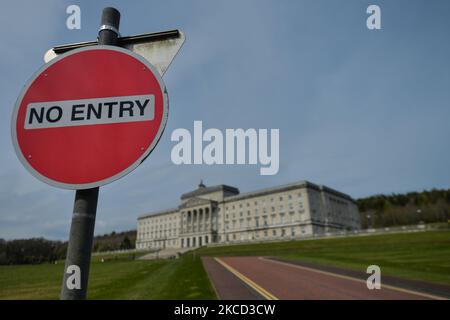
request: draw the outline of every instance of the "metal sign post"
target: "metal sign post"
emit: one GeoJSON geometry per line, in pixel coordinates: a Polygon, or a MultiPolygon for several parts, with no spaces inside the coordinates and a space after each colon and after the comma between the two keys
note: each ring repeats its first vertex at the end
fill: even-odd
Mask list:
{"type": "Polygon", "coordinates": [[[98,198],[99,187],[90,189],[80,190],[76,191],[68,246],[61,292],[61,300],[80,300],[86,298],[92,246],[98,198]]]}
{"type": "Polygon", "coordinates": [[[119,37],[120,12],[113,8],[104,8],[97,40],[54,47],[47,52],[44,57],[46,64],[39,69],[24,86],[16,102],[12,115],[11,132],[14,148],[19,159],[27,170],[38,179],[55,187],[76,190],[75,199],[61,293],[61,300],[86,299],[87,289],[99,190],[100,186],[113,182],[134,170],[149,156],[161,138],[168,118],[168,96],[162,77],[184,42],[184,34],[178,30],[119,37]]]}
{"type": "MultiPolygon", "coordinates": [[[[91,256],[99,191],[99,187],[89,189],[77,190],[75,196],[74,207],[72,219],[68,246],[61,292],[61,300],[77,300],[86,299],[91,256]]],[[[101,25],[98,35],[98,45],[116,45],[119,33],[120,16],[120,12],[114,8],[108,7],[102,11],[101,25]]]]}

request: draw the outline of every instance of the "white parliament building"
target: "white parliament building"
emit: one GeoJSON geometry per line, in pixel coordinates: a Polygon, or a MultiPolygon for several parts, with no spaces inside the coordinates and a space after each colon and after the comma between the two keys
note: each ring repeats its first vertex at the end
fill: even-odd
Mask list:
{"type": "Polygon", "coordinates": [[[354,200],[350,196],[322,185],[318,185],[305,181],[244,193],[240,193],[236,187],[226,185],[206,186],[201,182],[196,190],[181,195],[181,204],[176,208],[158,212],[146,214],[138,218],[136,249],[153,249],[186,248],[203,246],[211,244],[221,244],[256,241],[292,239],[299,239],[319,235],[335,233],[341,231],[359,230],[360,226],[360,220],[358,210],[354,200]]]}

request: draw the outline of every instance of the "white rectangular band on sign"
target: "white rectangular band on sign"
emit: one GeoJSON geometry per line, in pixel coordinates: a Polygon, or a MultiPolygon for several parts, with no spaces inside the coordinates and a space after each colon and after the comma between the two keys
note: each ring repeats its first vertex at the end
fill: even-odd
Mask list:
{"type": "Polygon", "coordinates": [[[154,119],[155,99],[154,95],[137,95],[133,96],[127,96],[87,99],[28,103],[24,127],[26,129],[38,129],[62,127],[105,124],[122,123],[140,121],[150,121],[154,119]]]}

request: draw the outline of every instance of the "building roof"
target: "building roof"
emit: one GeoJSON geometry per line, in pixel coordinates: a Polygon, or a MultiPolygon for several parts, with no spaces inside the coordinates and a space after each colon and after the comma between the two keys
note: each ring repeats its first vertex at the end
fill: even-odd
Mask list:
{"type": "Polygon", "coordinates": [[[146,218],[151,217],[168,214],[178,212],[178,208],[171,208],[173,209],[169,209],[152,213],[147,213],[138,217],[138,220],[146,218]]]}
{"type": "Polygon", "coordinates": [[[292,189],[302,187],[306,187],[315,189],[320,191],[320,186],[314,184],[307,181],[299,181],[299,182],[281,185],[280,186],[265,188],[250,192],[242,193],[238,195],[227,197],[224,201],[226,202],[240,200],[253,197],[260,196],[276,192],[286,191],[292,189]]]}
{"type": "Polygon", "coordinates": [[[258,190],[252,192],[242,193],[241,194],[227,197],[224,201],[225,202],[240,200],[264,195],[269,194],[276,192],[281,192],[303,187],[306,188],[314,189],[318,191],[324,191],[335,195],[341,197],[345,198],[351,201],[355,201],[348,195],[343,193],[322,185],[317,185],[308,181],[300,181],[294,183],[286,184],[274,187],[266,188],[258,190]]]}
{"type": "MultiPolygon", "coordinates": [[[[240,194],[239,189],[231,186],[221,184],[221,185],[207,187],[201,182],[196,190],[186,193],[181,196],[182,200],[195,197],[206,194],[219,191],[226,191],[236,194],[224,198],[224,202],[236,201],[268,194],[276,192],[281,192],[304,187],[305,188],[315,189],[317,191],[323,191],[346,199],[355,202],[355,200],[348,195],[323,185],[318,185],[305,180],[297,182],[258,190],[240,194]]],[[[153,213],[148,213],[138,217],[138,221],[140,219],[156,216],[178,212],[179,208],[175,208],[153,213]]]]}
{"type": "Polygon", "coordinates": [[[207,187],[201,182],[196,190],[186,193],[182,194],[181,199],[183,200],[189,198],[195,197],[219,191],[227,191],[235,194],[239,194],[239,189],[228,185],[220,184],[222,185],[211,186],[207,187]]]}
{"type": "Polygon", "coordinates": [[[344,198],[353,202],[356,202],[352,197],[346,194],[336,190],[323,185],[320,186],[320,187],[322,191],[324,191],[340,197],[344,198]]]}

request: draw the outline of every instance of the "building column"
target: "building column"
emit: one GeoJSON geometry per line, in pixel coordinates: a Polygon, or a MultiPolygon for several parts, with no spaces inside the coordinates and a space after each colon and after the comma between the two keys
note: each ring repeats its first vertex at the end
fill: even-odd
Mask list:
{"type": "Polygon", "coordinates": [[[204,207],[203,209],[201,225],[202,223],[202,231],[205,231],[206,229],[205,230],[206,226],[206,211],[204,207]]]}
{"type": "Polygon", "coordinates": [[[193,222],[193,230],[195,233],[198,229],[197,230],[198,222],[198,212],[197,210],[193,210],[194,214],[194,218],[195,220],[193,222]]]}
{"type": "Polygon", "coordinates": [[[193,218],[193,214],[191,210],[189,210],[187,214],[186,225],[186,232],[190,232],[192,220],[193,218]]]}

